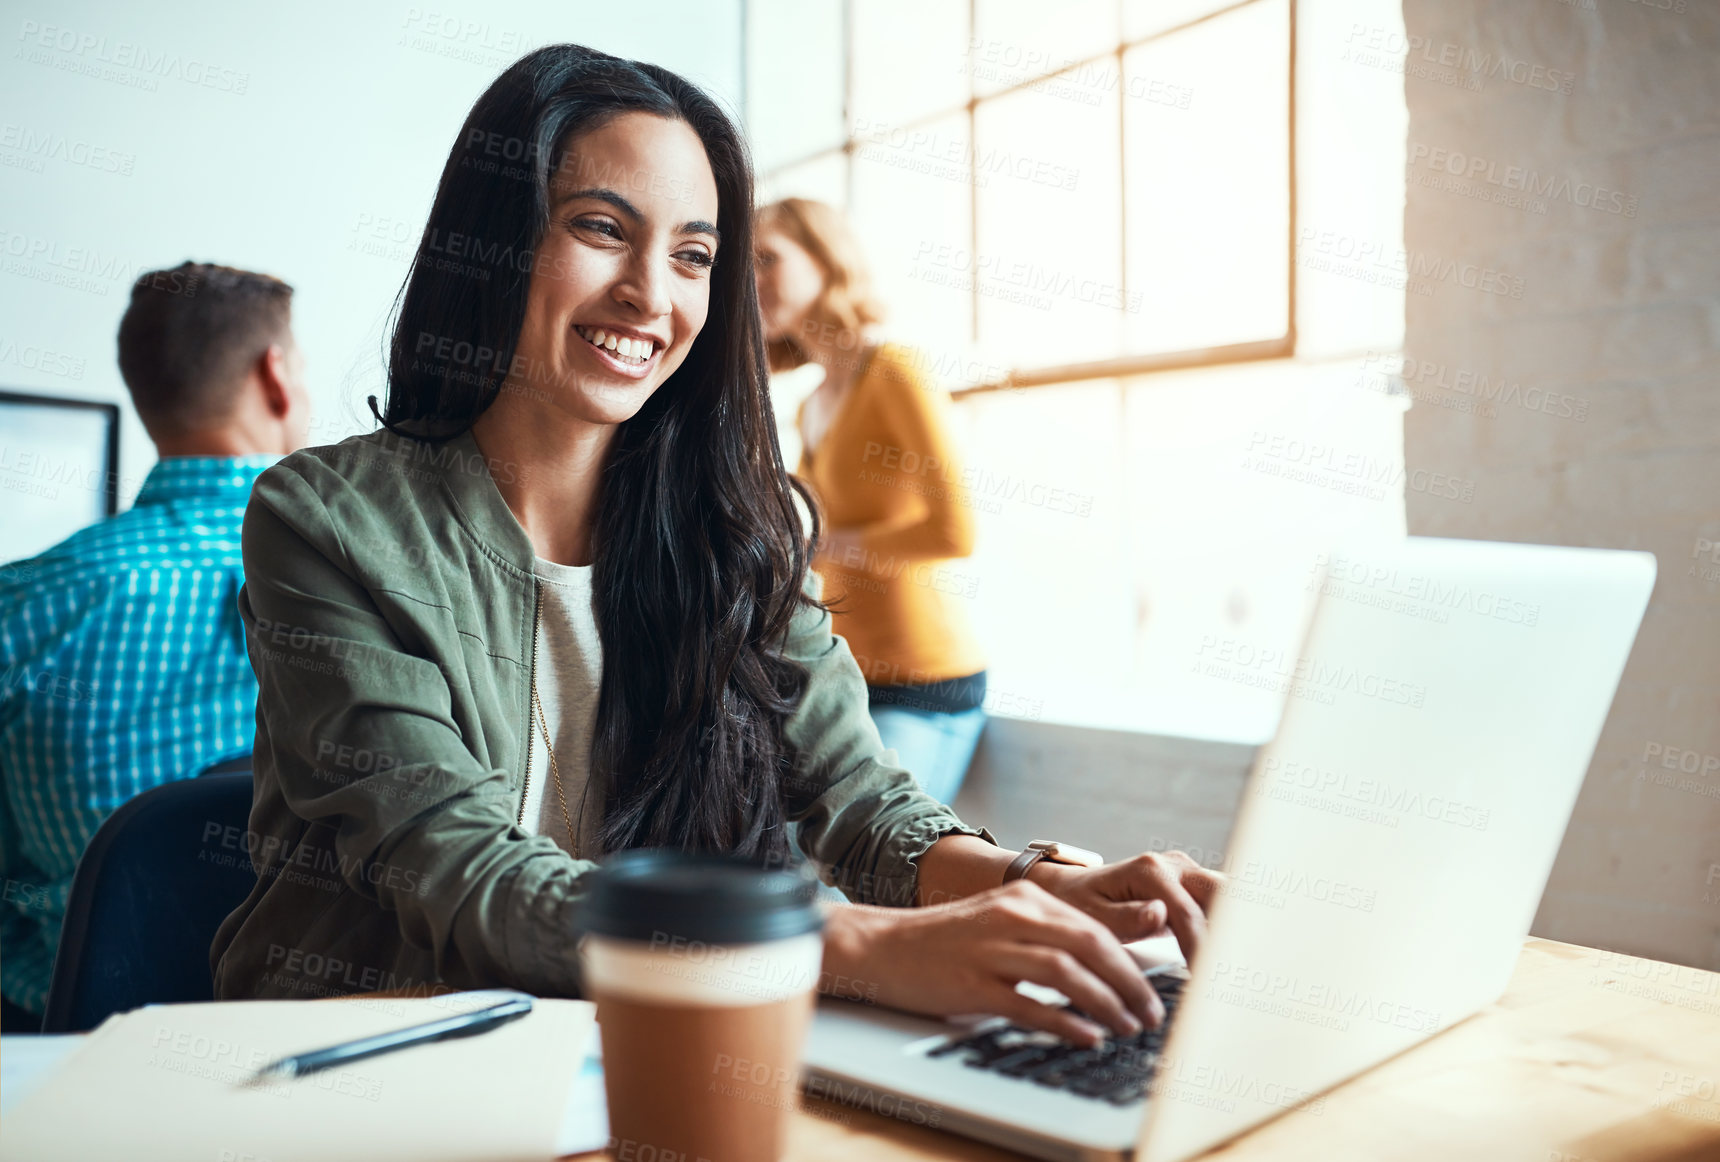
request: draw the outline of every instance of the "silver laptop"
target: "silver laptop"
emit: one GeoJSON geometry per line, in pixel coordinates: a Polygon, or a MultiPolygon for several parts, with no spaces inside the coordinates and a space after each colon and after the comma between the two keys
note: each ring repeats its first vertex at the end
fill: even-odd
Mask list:
{"type": "Polygon", "coordinates": [[[805,1091],[915,1124],[936,1126],[1046,1159],[1179,1162],[1273,1118],[1318,1116],[1327,1090],[1475,1013],[1501,996],[1528,932],[1655,580],[1655,558],[1639,553],[1411,538],[1327,556],[1297,666],[1277,666],[1287,699],[1276,736],[1255,759],[1223,867],[1231,883],[1211,910],[1209,933],[1190,971],[1173,964],[1149,969],[1171,1012],[1165,1029],[1084,1051],[993,1018],[943,1023],[838,1000],[821,1002],[807,1047],[805,1091]]]}

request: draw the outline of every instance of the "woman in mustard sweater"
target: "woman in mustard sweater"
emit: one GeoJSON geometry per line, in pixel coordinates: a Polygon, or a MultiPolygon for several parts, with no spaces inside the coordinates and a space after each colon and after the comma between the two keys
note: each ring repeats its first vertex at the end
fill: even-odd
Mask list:
{"type": "Polygon", "coordinates": [[[944,419],[945,397],[919,370],[915,352],[900,345],[868,343],[865,329],[882,318],[858,247],[842,215],[823,203],[791,197],[760,210],[755,245],[759,299],[773,371],[816,362],[826,374],[797,415],[803,449],[798,471],[823,505],[828,539],[817,563],[837,632],[846,639],[867,680],[871,715],[885,745],[892,748],[929,794],[946,803],[954,801],[984,725],[985,660],[967,622],[974,575],[952,564],[972,553],[974,532],[959,460],[944,419]]]}

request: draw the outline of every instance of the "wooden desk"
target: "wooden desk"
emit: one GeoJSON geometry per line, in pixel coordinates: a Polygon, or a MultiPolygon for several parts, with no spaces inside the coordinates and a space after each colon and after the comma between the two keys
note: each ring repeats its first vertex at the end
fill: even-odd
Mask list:
{"type": "MultiPolygon", "coordinates": [[[[1217,1162],[1306,1162],[1420,1160],[1427,1162],[1720,1162],[1720,975],[1546,940],[1528,940],[1508,990],[1497,1005],[1328,1094],[1319,1114],[1292,1113],[1204,1156],[1217,1162]]],[[[958,1137],[823,1102],[811,1102],[797,1115],[790,1157],[796,1162],[918,1162],[931,1159],[1008,1162],[1021,1156],[958,1137]]]]}

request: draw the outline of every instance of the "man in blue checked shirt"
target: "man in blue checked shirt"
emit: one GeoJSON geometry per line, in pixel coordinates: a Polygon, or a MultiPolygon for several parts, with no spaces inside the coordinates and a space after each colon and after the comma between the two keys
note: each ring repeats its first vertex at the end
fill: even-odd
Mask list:
{"type": "Polygon", "coordinates": [[[236,599],[243,581],[240,534],[252,483],[265,468],[304,443],[310,414],[301,354],[291,332],[291,287],[276,278],[226,267],[188,263],[139,278],[118,332],[118,363],[136,409],[160,456],[129,511],[80,531],[36,558],[0,566],[0,965],[6,1032],[38,1029],[74,870],[86,845],[107,816],[134,795],[252,750],[257,685],[248,660],[236,599]]]}

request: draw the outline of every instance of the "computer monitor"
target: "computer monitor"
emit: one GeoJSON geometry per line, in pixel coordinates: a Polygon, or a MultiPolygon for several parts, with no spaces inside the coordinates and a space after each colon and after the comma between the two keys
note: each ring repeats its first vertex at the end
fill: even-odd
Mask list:
{"type": "Polygon", "coordinates": [[[119,409],[116,404],[0,390],[0,531],[0,563],[33,557],[81,528],[117,512],[119,409]]]}

